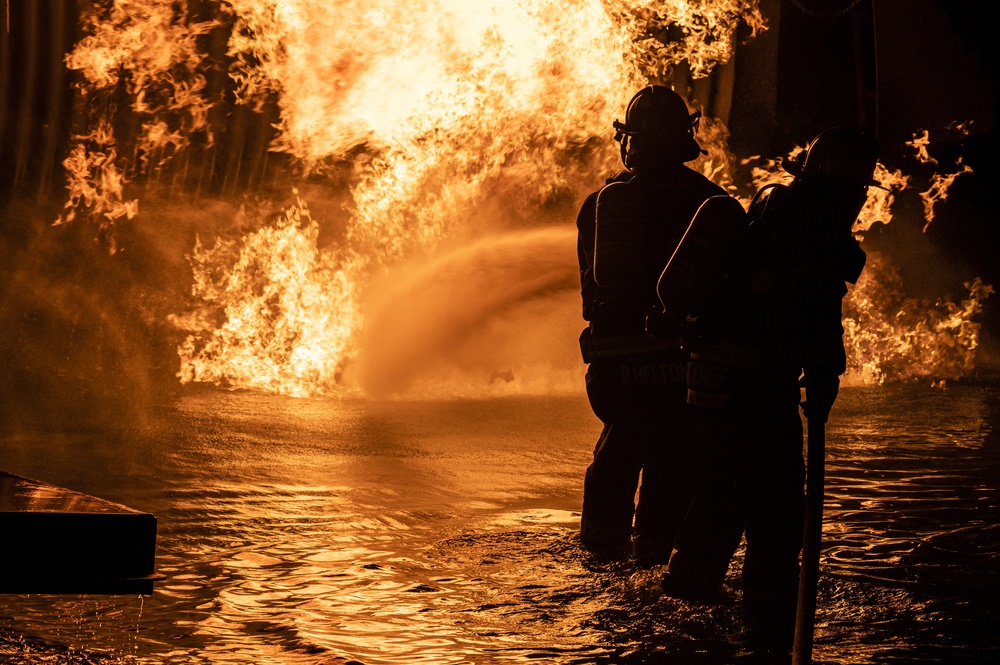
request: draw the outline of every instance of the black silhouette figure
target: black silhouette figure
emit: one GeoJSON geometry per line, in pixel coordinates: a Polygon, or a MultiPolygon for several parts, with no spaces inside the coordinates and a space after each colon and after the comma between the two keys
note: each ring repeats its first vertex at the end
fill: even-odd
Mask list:
{"type": "Polygon", "coordinates": [[[869,133],[858,127],[838,127],[820,133],[799,156],[784,167],[796,177],[790,185],[769,185],[758,192],[747,215],[729,199],[711,199],[699,211],[657,286],[668,317],[686,317],[683,333],[685,348],[689,348],[688,399],[698,412],[703,478],[677,541],[663,584],[665,593],[681,596],[708,596],[718,589],[742,537],[747,541],[743,572],[743,606],[747,644],[753,651],[785,659],[792,645],[803,528],[803,431],[799,413],[801,385],[805,387],[804,413],[812,421],[826,422],[846,366],[841,309],[847,286],[859,278],[867,257],[851,232],[872,181],[879,145],[869,133]]]}
{"type": "Polygon", "coordinates": [[[677,92],[662,86],[648,86],[637,93],[628,104],[624,123],[614,121],[625,170],[608,179],[608,185],[587,197],[578,215],[579,255],[584,318],[590,323],[580,338],[585,362],[589,363],[586,388],[593,409],[604,425],[585,477],[581,535],[583,545],[602,556],[625,558],[632,547],[641,564],[665,563],[693,492],[694,416],[685,402],[686,355],[676,335],[657,338],[646,332],[647,317],[661,309],[655,283],[698,207],[707,199],[725,192],[684,163],[696,159],[702,151],[694,138],[701,112],[691,113],[677,92]],[[641,472],[638,506],[634,500],[641,472]]]}

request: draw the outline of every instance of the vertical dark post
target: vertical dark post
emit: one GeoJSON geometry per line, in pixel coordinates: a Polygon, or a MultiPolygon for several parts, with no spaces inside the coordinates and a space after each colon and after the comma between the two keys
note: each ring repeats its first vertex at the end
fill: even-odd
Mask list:
{"type": "Polygon", "coordinates": [[[807,427],[808,437],[806,495],[806,506],[802,560],[799,583],[793,651],[793,665],[808,665],[812,663],[812,650],[821,543],[824,493],[825,433],[825,423],[818,419],[809,419],[807,427]]]}
{"type": "Polygon", "coordinates": [[[37,197],[40,202],[51,194],[52,176],[58,160],[58,152],[65,139],[63,135],[64,99],[67,82],[65,73],[64,56],[68,45],[68,2],[50,2],[48,17],[49,47],[48,71],[44,77],[48,83],[46,94],[45,116],[42,141],[42,150],[37,187],[37,197]]]}
{"type": "Polygon", "coordinates": [[[4,157],[4,152],[6,148],[8,118],[10,114],[11,104],[10,100],[14,93],[11,84],[11,50],[10,0],[1,0],[2,8],[0,31],[0,160],[4,157]]]}
{"type": "Polygon", "coordinates": [[[23,48],[23,77],[20,90],[15,93],[21,96],[15,137],[13,187],[16,191],[28,174],[30,156],[33,149],[37,87],[39,63],[39,3],[25,3],[23,21],[19,28],[24,30],[25,40],[23,48]]]}
{"type": "Polygon", "coordinates": [[[857,115],[859,124],[874,131],[877,127],[877,114],[878,116],[876,38],[873,6],[870,1],[859,3],[851,13],[854,37],[854,58],[857,95],[857,115]]]}

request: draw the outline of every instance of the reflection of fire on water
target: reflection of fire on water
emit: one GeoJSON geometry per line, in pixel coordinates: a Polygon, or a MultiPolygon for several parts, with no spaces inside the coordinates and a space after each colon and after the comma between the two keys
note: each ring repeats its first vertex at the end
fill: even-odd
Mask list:
{"type": "MultiPolygon", "coordinates": [[[[604,0],[365,2],[234,0],[220,4],[215,18],[194,20],[185,2],[117,0],[110,10],[84,15],[86,35],[66,61],[85,78],[80,94],[98,111],[68,159],[70,197],[64,222],[85,209],[112,238],[115,224],[135,216],[139,202],[127,194],[130,178],[185,169],[184,152],[212,142],[204,36],[227,27],[229,70],[237,101],[260,108],[275,102],[281,113],[271,151],[291,157],[303,181],[317,182],[350,162],[353,182],[343,220],[316,220],[300,198],[274,219],[245,208],[244,235],[197,243],[190,256],[195,282],[190,311],[170,318],[188,337],[179,350],[182,382],[203,381],[297,395],[321,393],[363,380],[374,389],[398,389],[386,377],[433,371],[434,359],[460,369],[477,365],[469,357],[485,356],[484,377],[504,375],[503,390],[552,389],[552,381],[531,381],[540,374],[579,369],[579,359],[515,353],[527,336],[572,349],[576,340],[564,332],[578,327],[573,234],[566,232],[567,210],[617,166],[616,146],[608,139],[609,124],[638,85],[669,79],[682,62],[692,77],[704,76],[731,55],[736,24],[743,21],[756,31],[765,27],[755,0],[666,1],[604,0]],[[95,103],[112,97],[122,75],[138,128],[130,158],[116,143],[113,105],[95,103]],[[320,244],[320,221],[343,228],[334,243],[320,244]],[[568,326],[538,315],[541,310],[560,312],[568,326]],[[525,362],[514,369],[504,364],[505,351],[525,362]],[[536,229],[547,218],[565,225],[548,231],[536,229]],[[407,282],[375,291],[387,276],[407,282]],[[477,349],[466,343],[478,334],[485,340],[477,349]]],[[[921,377],[956,378],[971,368],[979,331],[972,319],[990,288],[975,283],[964,305],[900,303],[888,259],[876,258],[852,296],[847,326],[854,368],[863,381],[921,377]]],[[[697,166],[725,186],[734,182],[724,124],[707,118],[700,136],[709,153],[697,166]]],[[[888,223],[892,192],[874,191],[858,234],[877,220],[888,223]]],[[[894,190],[906,185],[906,176],[884,172],[880,178],[894,190]]]]}

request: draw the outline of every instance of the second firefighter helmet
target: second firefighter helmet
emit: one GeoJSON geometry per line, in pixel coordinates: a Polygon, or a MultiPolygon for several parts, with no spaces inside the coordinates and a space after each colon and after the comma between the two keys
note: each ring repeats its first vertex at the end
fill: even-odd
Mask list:
{"type": "Polygon", "coordinates": [[[871,133],[861,127],[853,126],[840,126],[823,131],[812,140],[805,150],[799,152],[794,159],[783,161],[782,168],[798,178],[806,180],[835,184],[866,186],[879,186],[878,181],[873,178],[879,151],[878,142],[871,133]]]}
{"type": "Polygon", "coordinates": [[[701,118],[701,111],[690,112],[682,97],[672,89],[658,85],[651,85],[643,88],[632,97],[626,109],[625,122],[615,120],[613,124],[616,131],[615,139],[621,143],[622,158],[626,167],[632,168],[644,160],[669,161],[681,163],[696,159],[702,152],[694,137],[701,118]]]}

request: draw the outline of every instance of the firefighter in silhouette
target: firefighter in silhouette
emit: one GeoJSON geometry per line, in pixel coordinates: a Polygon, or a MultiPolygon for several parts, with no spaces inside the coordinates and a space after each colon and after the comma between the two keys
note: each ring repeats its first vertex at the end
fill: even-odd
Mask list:
{"type": "Polygon", "coordinates": [[[580,536],[585,547],[605,557],[624,558],[633,552],[641,564],[666,563],[693,491],[691,459],[694,453],[694,415],[685,402],[686,353],[682,351],[676,333],[655,336],[647,332],[647,318],[661,309],[656,291],[657,279],[701,202],[724,191],[684,164],[702,154],[695,135],[701,112],[691,113],[681,96],[665,86],[649,86],[637,92],[628,105],[624,122],[614,121],[625,169],[608,180],[607,185],[587,198],[578,214],[578,246],[584,317],[589,323],[580,338],[584,359],[589,365],[585,383],[592,408],[604,425],[585,477],[580,536]],[[638,505],[634,502],[641,471],[638,505]]]}
{"type": "Polygon", "coordinates": [[[789,185],[769,185],[756,194],[748,213],[727,201],[712,199],[699,211],[657,285],[667,315],[685,319],[684,342],[690,353],[688,398],[698,411],[705,478],[693,501],[662,583],[666,594],[681,596],[711,595],[721,584],[742,536],[747,541],[743,572],[743,604],[747,643],[752,650],[786,658],[793,639],[804,510],[803,430],[799,414],[800,386],[805,386],[804,415],[826,422],[846,366],[841,307],[849,283],[855,283],[864,268],[865,254],[851,231],[873,181],[878,149],[875,139],[860,127],[837,127],[819,134],[785,169],[795,176],[789,185]],[[692,303],[691,292],[703,295],[700,303],[692,303]]]}

